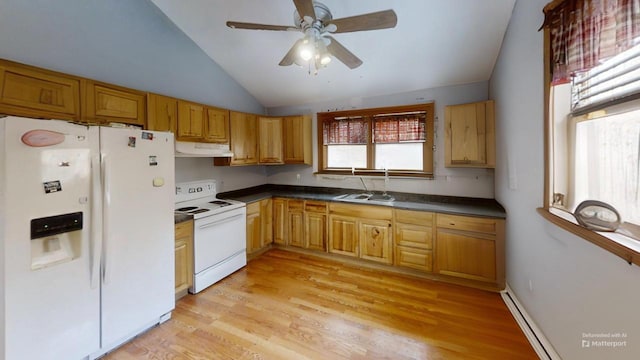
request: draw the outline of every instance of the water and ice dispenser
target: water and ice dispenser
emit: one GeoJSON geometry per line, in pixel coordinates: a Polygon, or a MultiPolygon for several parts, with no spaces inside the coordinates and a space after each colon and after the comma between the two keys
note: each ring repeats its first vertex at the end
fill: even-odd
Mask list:
{"type": "Polygon", "coordinates": [[[83,212],[75,212],[71,213],[58,215],[34,219],[31,220],[31,269],[34,270],[68,261],[80,256],[81,250],[83,219],[83,212]]]}

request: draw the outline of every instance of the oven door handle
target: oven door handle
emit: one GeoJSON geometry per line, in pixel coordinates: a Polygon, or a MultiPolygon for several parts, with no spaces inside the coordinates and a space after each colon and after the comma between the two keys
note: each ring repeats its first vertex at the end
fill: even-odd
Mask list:
{"type": "Polygon", "coordinates": [[[218,225],[224,223],[235,220],[238,218],[245,216],[245,214],[241,213],[236,215],[235,215],[222,219],[211,222],[201,225],[198,226],[198,229],[203,229],[218,225]]]}

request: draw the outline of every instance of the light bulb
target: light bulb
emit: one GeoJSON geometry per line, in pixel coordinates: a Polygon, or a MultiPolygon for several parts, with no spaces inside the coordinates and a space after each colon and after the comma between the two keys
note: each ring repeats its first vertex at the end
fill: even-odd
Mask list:
{"type": "Polygon", "coordinates": [[[331,62],[331,56],[327,53],[323,53],[320,59],[320,64],[324,66],[325,66],[331,62]]]}
{"type": "Polygon", "coordinates": [[[305,61],[309,61],[310,59],[314,57],[314,51],[315,45],[314,38],[312,34],[307,34],[303,39],[302,43],[299,48],[298,52],[301,59],[305,61]]]}

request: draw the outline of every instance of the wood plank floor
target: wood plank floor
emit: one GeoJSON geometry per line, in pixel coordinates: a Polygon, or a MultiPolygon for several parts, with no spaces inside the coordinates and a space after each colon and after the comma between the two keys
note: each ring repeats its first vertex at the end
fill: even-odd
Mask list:
{"type": "Polygon", "coordinates": [[[307,255],[274,249],[253,260],[243,269],[197,295],[189,295],[178,301],[171,320],[155,327],[107,355],[105,359],[390,359],[534,359],[538,358],[498,294],[422,279],[368,269],[307,255]]]}

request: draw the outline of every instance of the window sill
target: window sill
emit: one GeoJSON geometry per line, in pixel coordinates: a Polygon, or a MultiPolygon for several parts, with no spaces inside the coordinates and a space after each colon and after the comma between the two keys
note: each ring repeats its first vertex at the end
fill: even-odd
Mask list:
{"type": "MultiPolygon", "coordinates": [[[[376,170],[356,170],[353,174],[351,170],[328,170],[327,169],[314,172],[314,175],[318,175],[323,176],[323,175],[348,176],[375,177],[384,177],[385,175],[384,171],[376,170]]],[[[411,178],[432,179],[434,178],[433,174],[417,171],[388,171],[388,176],[392,177],[405,178],[411,178]]]]}
{"type": "Polygon", "coordinates": [[[634,264],[640,266],[640,242],[624,235],[618,233],[606,232],[596,232],[585,228],[577,224],[573,216],[569,213],[554,209],[537,208],[537,211],[542,217],[554,224],[620,257],[630,264],[634,264]]]}

